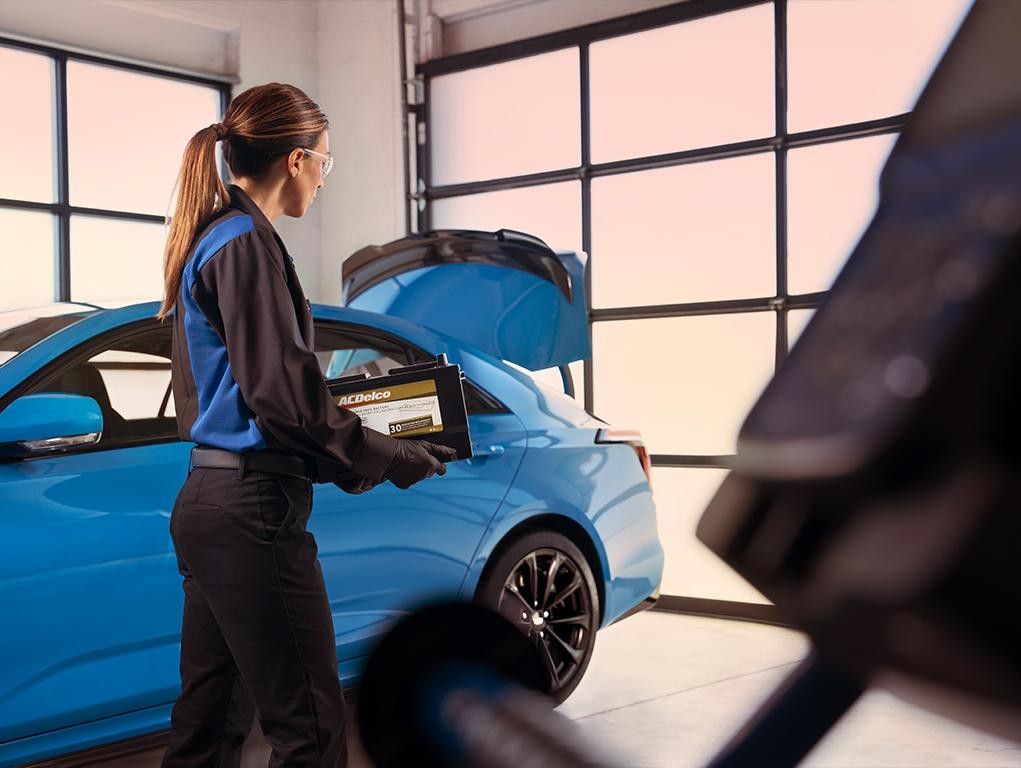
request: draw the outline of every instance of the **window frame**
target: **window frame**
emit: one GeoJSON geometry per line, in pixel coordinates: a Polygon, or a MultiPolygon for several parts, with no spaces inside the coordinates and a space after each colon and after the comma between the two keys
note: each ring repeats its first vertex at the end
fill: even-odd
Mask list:
{"type": "MultiPolygon", "coordinates": [[[[472,52],[430,60],[416,66],[416,75],[421,86],[422,101],[408,106],[417,123],[416,163],[419,191],[409,193],[407,202],[417,213],[416,232],[431,231],[431,202],[452,197],[571,181],[581,182],[582,250],[590,256],[585,285],[590,327],[597,322],[751,312],[773,312],[776,318],[775,369],[781,365],[789,353],[787,313],[794,309],[818,309],[829,291],[793,295],[788,292],[787,265],[787,152],[791,149],[900,132],[908,115],[904,114],[789,134],[786,121],[787,91],[787,0],[689,0],[681,3],[472,52]],[[772,296],[653,305],[604,308],[592,308],[592,179],[598,177],[764,153],[775,153],[776,245],[775,249],[776,291],[772,296]],[[591,162],[589,78],[589,45],[598,41],[760,5],[772,5],[775,58],[775,133],[772,137],[643,157],[596,163],[591,162]],[[581,135],[581,161],[578,167],[556,169],[527,175],[443,185],[432,185],[430,149],[430,81],[436,77],[571,47],[578,49],[580,67],[581,135]]],[[[655,454],[650,457],[654,466],[711,467],[730,468],[733,455],[710,456],[702,454],[655,454]]],[[[584,408],[595,415],[594,359],[584,361],[584,408]]]]}
{"type": "Polygon", "coordinates": [[[165,216],[130,211],[79,206],[70,204],[67,78],[67,65],[69,61],[90,63],[212,88],[219,92],[220,116],[224,114],[232,96],[232,84],[225,80],[98,56],[0,35],[0,46],[48,56],[54,65],[54,165],[56,181],[56,201],[46,203],[10,198],[0,198],[0,209],[45,212],[55,217],[55,279],[54,302],[71,302],[71,216],[89,216],[124,221],[165,224],[165,216]]]}
{"type": "MultiPolygon", "coordinates": [[[[0,412],[20,397],[37,392],[65,372],[120,343],[128,339],[161,330],[172,333],[170,324],[164,325],[153,319],[145,319],[120,326],[93,337],[71,348],[35,371],[16,386],[0,400],[0,412]]],[[[17,457],[13,461],[33,461],[73,455],[178,442],[182,442],[178,436],[175,419],[173,433],[160,436],[148,436],[137,438],[119,438],[105,443],[101,438],[98,443],[32,456],[17,457]]],[[[163,369],[162,364],[140,363],[140,367],[156,365],[163,369]]]]}
{"type": "MultiPolygon", "coordinates": [[[[775,319],[774,372],[789,356],[789,313],[794,310],[815,310],[824,302],[829,290],[791,295],[788,284],[788,235],[787,156],[788,150],[868,137],[900,133],[911,112],[791,133],[787,125],[787,26],[788,0],[688,0],[667,6],[484,49],[430,60],[415,66],[416,101],[408,103],[407,112],[415,122],[412,137],[417,179],[407,194],[406,207],[409,235],[413,211],[417,233],[432,230],[431,206],[434,201],[452,197],[571,181],[581,183],[582,249],[589,257],[585,284],[590,335],[594,323],[616,321],[754,312],[773,312],[775,319]],[[592,245],[592,178],[744,156],[767,152],[775,154],[775,260],[776,290],[775,295],[657,305],[592,308],[592,271],[594,265],[592,245]],[[764,138],[600,163],[592,163],[589,46],[598,41],[765,4],[773,8],[774,78],[774,136],[764,138]],[[577,167],[553,169],[526,175],[442,185],[432,184],[431,159],[430,82],[437,77],[566,48],[576,48],[579,58],[581,161],[577,167]]],[[[779,620],[772,606],[664,594],[658,604],[665,609],[775,621],[779,620]]],[[[731,469],[735,455],[679,454],[651,454],[652,467],[731,469]]],[[[584,361],[583,403],[586,410],[594,416],[594,367],[600,362],[592,358],[584,361]]]]}

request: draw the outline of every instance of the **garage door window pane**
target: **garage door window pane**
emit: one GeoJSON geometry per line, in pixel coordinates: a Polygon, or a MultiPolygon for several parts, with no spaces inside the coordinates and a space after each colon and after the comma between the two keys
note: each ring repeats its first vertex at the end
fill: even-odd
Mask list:
{"type": "Polygon", "coordinates": [[[792,349],[814,315],[816,311],[815,309],[806,309],[804,310],[792,310],[788,312],[788,347],[792,349]]]}
{"type": "Polygon", "coordinates": [[[698,522],[716,491],[727,474],[727,470],[704,468],[661,468],[652,469],[659,536],[665,552],[665,564],[661,593],[666,594],[720,600],[769,603],[764,597],[696,538],[695,532],[698,522]]]}
{"type": "Polygon", "coordinates": [[[594,179],[592,183],[593,227],[593,305],[599,307],[662,304],[769,295],[775,293],[775,161],[772,153],[594,179]]]}
{"type": "Polygon", "coordinates": [[[773,5],[767,4],[593,43],[590,48],[592,157],[595,162],[650,155],[771,136],[775,125],[773,5]]]}
{"type": "Polygon", "coordinates": [[[54,81],[52,60],[48,57],[0,46],[0,101],[12,110],[5,109],[0,129],[0,197],[50,203],[55,200],[54,169],[54,81]]]}
{"type": "Polygon", "coordinates": [[[219,119],[219,92],[213,88],[102,66],[72,61],[68,63],[68,99],[70,198],[72,205],[166,215],[185,146],[194,133],[219,119]],[[119,177],[119,183],[110,183],[113,176],[119,177]]]}
{"type": "Polygon", "coordinates": [[[431,204],[433,228],[473,229],[491,231],[503,228],[517,230],[540,237],[555,250],[581,250],[581,223],[580,186],[576,181],[522,188],[438,200],[431,204]]]}
{"type": "Polygon", "coordinates": [[[580,163],[580,103],[578,49],[572,48],[434,78],[430,82],[430,140],[432,156],[432,185],[497,178],[575,166],[580,163]]]}
{"type": "Polygon", "coordinates": [[[734,452],[737,432],[746,415],[771,376],[774,362],[775,313],[757,313],[593,323],[595,414],[619,428],[639,428],[652,454],[729,454],[734,452]]]}
{"type": "Polygon", "coordinates": [[[911,110],[921,90],[953,35],[970,3],[965,0],[790,0],[788,7],[788,73],[789,77],[788,126],[792,132],[898,115],[911,110]]]}
{"type": "Polygon", "coordinates": [[[3,278],[0,282],[0,309],[17,308],[52,302],[56,298],[55,277],[55,247],[54,240],[55,218],[47,213],[0,209],[0,262],[3,266],[3,278]]]}
{"type": "Polygon", "coordinates": [[[792,150],[788,153],[789,289],[792,294],[809,293],[828,289],[873,216],[878,200],[879,175],[895,140],[895,136],[878,136],[792,150]]]}
{"type": "Polygon", "coordinates": [[[162,258],[166,235],[164,225],[92,217],[76,216],[71,219],[71,300],[86,302],[113,302],[160,299],[163,291],[162,258]]]}

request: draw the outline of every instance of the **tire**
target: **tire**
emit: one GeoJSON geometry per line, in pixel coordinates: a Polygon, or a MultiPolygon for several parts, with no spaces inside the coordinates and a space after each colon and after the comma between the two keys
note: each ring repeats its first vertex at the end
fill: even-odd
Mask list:
{"type": "Polygon", "coordinates": [[[546,669],[550,685],[550,696],[560,703],[564,702],[581,680],[592,656],[600,616],[599,595],[588,561],[575,544],[563,535],[550,531],[532,531],[501,545],[491,557],[476,593],[476,601],[504,616],[534,642],[546,669]],[[547,575],[554,562],[556,567],[552,585],[548,582],[547,575]]]}

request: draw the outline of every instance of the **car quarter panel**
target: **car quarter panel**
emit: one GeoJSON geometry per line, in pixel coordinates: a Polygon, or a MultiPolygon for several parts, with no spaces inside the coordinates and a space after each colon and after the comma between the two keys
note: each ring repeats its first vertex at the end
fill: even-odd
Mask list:
{"type": "Polygon", "coordinates": [[[332,485],[318,485],[315,490],[314,512],[308,526],[317,538],[319,559],[329,591],[340,660],[349,659],[369,653],[391,621],[422,603],[456,597],[483,536],[513,480],[523,456],[526,440],[520,421],[511,413],[470,415],[469,419],[473,440],[478,445],[475,458],[448,464],[445,476],[429,478],[404,491],[387,482],[364,494],[351,496],[332,485]]]}
{"type": "Polygon", "coordinates": [[[663,551],[657,535],[656,514],[650,487],[632,448],[623,444],[595,444],[595,430],[577,429],[532,431],[529,436],[529,447],[515,481],[477,554],[462,591],[464,598],[473,595],[492,552],[514,530],[545,515],[556,515],[573,522],[584,531],[600,561],[593,574],[605,584],[601,626],[605,626],[657,591],[662,577],[663,551]]]}
{"type": "Polygon", "coordinates": [[[574,400],[537,386],[528,376],[479,351],[440,334],[434,334],[402,320],[351,310],[332,310],[349,318],[363,316],[366,324],[397,333],[431,353],[446,352],[451,362],[460,364],[468,378],[498,398],[521,419],[527,434],[527,449],[513,484],[480,544],[460,592],[463,597],[472,597],[490,553],[509,533],[532,518],[552,513],[573,521],[584,530],[600,558],[601,575],[606,587],[602,620],[603,627],[658,590],[662,576],[664,553],[657,534],[656,513],[651,488],[632,447],[625,444],[596,444],[597,427],[607,426],[585,412],[574,400]]]}

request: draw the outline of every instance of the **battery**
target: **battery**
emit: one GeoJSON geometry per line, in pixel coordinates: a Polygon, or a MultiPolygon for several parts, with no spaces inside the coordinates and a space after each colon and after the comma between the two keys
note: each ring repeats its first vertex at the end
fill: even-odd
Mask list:
{"type": "Polygon", "coordinates": [[[366,373],[326,380],[326,384],[338,407],[345,408],[360,418],[364,426],[395,438],[416,438],[452,448],[457,452],[455,460],[472,458],[472,450],[463,387],[464,374],[457,364],[449,364],[445,354],[439,354],[435,361],[391,369],[387,375],[371,377],[366,373]]]}

